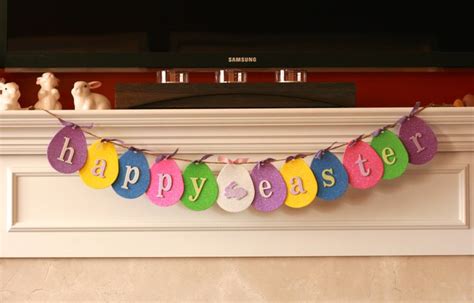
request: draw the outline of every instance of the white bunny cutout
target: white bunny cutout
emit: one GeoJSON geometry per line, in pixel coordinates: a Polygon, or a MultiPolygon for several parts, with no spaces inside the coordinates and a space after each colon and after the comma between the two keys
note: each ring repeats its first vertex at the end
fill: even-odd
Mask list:
{"type": "Polygon", "coordinates": [[[111,109],[111,104],[107,97],[103,95],[91,92],[91,90],[99,87],[103,84],[98,81],[87,82],[83,81],[77,81],[71,91],[74,101],[74,105],[76,110],[111,109]]]}
{"type": "Polygon", "coordinates": [[[48,72],[42,74],[42,76],[37,78],[36,84],[41,87],[38,93],[38,100],[34,106],[37,109],[58,110],[62,109],[62,104],[58,101],[60,97],[59,91],[55,88],[59,85],[59,79],[56,78],[54,74],[48,72]]]}
{"type": "Polygon", "coordinates": [[[8,83],[4,83],[0,82],[0,111],[11,110],[18,110],[22,109],[18,101],[21,95],[19,88],[19,87],[16,83],[12,82],[8,83]]]}

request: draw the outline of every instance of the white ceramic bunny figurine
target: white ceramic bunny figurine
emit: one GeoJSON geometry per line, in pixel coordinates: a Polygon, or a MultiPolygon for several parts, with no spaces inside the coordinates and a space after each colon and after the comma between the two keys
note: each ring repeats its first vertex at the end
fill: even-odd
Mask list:
{"type": "Polygon", "coordinates": [[[42,74],[42,76],[37,78],[36,84],[41,87],[38,93],[38,100],[34,106],[37,109],[58,110],[62,109],[62,104],[58,101],[60,97],[59,91],[55,88],[59,85],[59,79],[56,78],[54,74],[48,72],[42,74]]]}
{"type": "Polygon", "coordinates": [[[12,82],[8,83],[0,83],[0,111],[11,110],[18,110],[22,109],[18,101],[21,95],[19,88],[19,87],[16,83],[12,82]]]}
{"type": "Polygon", "coordinates": [[[76,110],[106,109],[111,109],[111,104],[109,100],[103,95],[91,92],[90,90],[100,87],[102,83],[98,81],[87,82],[83,81],[77,81],[71,91],[74,101],[74,105],[76,110]]]}

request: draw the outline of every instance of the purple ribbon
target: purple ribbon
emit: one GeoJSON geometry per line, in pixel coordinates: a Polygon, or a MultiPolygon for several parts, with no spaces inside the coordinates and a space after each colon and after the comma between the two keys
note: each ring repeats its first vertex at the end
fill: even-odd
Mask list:
{"type": "Polygon", "coordinates": [[[371,136],[373,137],[377,137],[378,136],[387,129],[385,128],[387,127],[384,127],[380,128],[372,132],[371,136]]]}
{"type": "Polygon", "coordinates": [[[207,159],[213,156],[213,154],[206,154],[198,160],[193,161],[194,164],[199,164],[206,160],[207,159]]]}
{"type": "Polygon", "coordinates": [[[114,143],[112,142],[123,144],[121,145],[125,145],[125,142],[119,139],[115,138],[102,138],[101,141],[101,143],[107,142],[111,142],[114,143]]]}
{"type": "Polygon", "coordinates": [[[57,117],[61,124],[65,126],[68,126],[74,128],[78,127],[81,128],[89,129],[93,128],[93,125],[95,124],[92,123],[84,125],[81,126],[73,122],[65,120],[59,117],[57,117]]]}
{"type": "Polygon", "coordinates": [[[325,154],[327,150],[325,149],[321,150],[320,150],[315,154],[315,158],[317,159],[321,159],[324,154],[325,154]]]}
{"type": "Polygon", "coordinates": [[[131,147],[130,145],[129,150],[136,152],[141,152],[150,151],[147,149],[143,149],[132,146],[131,147]]]}
{"type": "Polygon", "coordinates": [[[324,154],[330,150],[331,150],[331,148],[339,142],[336,141],[334,142],[328,147],[324,149],[319,150],[315,155],[316,160],[317,159],[321,159],[324,154]]]}
{"type": "Polygon", "coordinates": [[[416,116],[415,115],[419,108],[421,103],[419,102],[421,101],[417,101],[412,109],[409,114],[401,117],[397,122],[397,124],[402,124],[408,119],[414,116],[416,116]]]}
{"type": "Polygon", "coordinates": [[[304,158],[308,155],[303,153],[297,153],[299,154],[288,156],[285,160],[285,162],[289,162],[293,160],[301,158],[304,158]]]}
{"type": "Polygon", "coordinates": [[[172,153],[165,153],[160,155],[156,157],[155,162],[157,163],[164,160],[167,160],[175,156],[178,152],[179,148],[178,148],[172,153]]]}
{"type": "Polygon", "coordinates": [[[351,147],[353,147],[357,142],[361,141],[364,135],[361,135],[359,136],[355,139],[349,142],[348,146],[351,147]]]}
{"type": "Polygon", "coordinates": [[[266,159],[259,161],[258,162],[258,168],[260,168],[260,167],[275,161],[277,161],[273,158],[266,158],[266,159]]]}

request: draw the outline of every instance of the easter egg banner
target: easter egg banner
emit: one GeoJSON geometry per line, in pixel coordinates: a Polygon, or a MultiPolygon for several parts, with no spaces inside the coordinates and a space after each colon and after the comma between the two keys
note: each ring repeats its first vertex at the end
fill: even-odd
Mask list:
{"type": "Polygon", "coordinates": [[[334,142],[329,147],[308,153],[298,153],[279,159],[250,160],[246,158],[231,159],[219,154],[216,161],[207,160],[216,155],[206,154],[197,160],[177,157],[178,149],[170,155],[128,145],[120,139],[101,137],[85,129],[93,126],[79,126],[45,110],[49,114],[60,121],[64,127],[54,135],[47,149],[47,159],[53,169],[62,174],[78,173],[83,183],[92,188],[99,189],[111,188],[119,197],[128,200],[146,197],[145,201],[156,207],[170,207],[176,205],[195,211],[204,211],[216,206],[221,212],[236,213],[247,211],[270,213],[283,207],[296,209],[311,207],[318,207],[318,203],[335,203],[349,190],[365,190],[376,187],[379,183],[402,177],[410,164],[419,165],[425,164],[433,159],[438,149],[438,141],[436,135],[427,123],[416,115],[428,107],[420,108],[418,102],[410,113],[392,124],[386,125],[369,134],[363,134],[348,142],[334,142]],[[332,151],[345,148],[342,158],[332,151]],[[86,135],[96,138],[88,147],[86,135]],[[157,157],[151,166],[147,156],[157,157]],[[126,148],[119,156],[115,147],[126,148]],[[178,162],[188,162],[183,167],[178,162]]]}

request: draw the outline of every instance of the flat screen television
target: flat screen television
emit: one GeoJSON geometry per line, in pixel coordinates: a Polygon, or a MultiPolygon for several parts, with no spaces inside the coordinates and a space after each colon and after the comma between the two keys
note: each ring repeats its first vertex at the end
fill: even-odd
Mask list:
{"type": "Polygon", "coordinates": [[[358,0],[347,3],[340,1],[197,1],[142,0],[124,1],[85,0],[75,1],[56,0],[40,1],[16,0],[0,0],[0,64],[4,67],[72,67],[207,68],[226,67],[249,68],[298,67],[316,68],[381,67],[474,67],[474,34],[473,17],[467,6],[431,2],[422,7],[394,2],[380,2],[376,4],[361,4],[358,0]]]}

